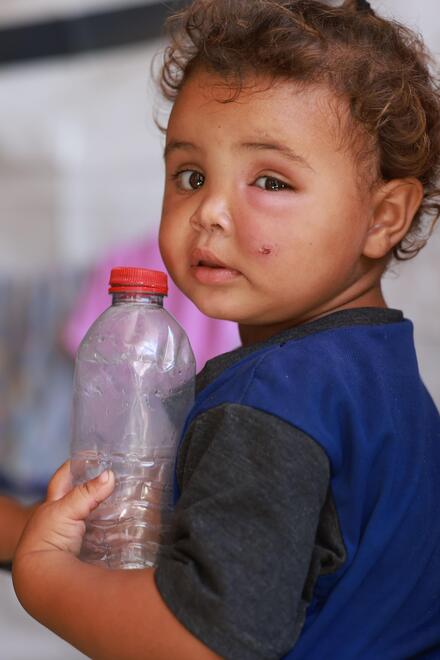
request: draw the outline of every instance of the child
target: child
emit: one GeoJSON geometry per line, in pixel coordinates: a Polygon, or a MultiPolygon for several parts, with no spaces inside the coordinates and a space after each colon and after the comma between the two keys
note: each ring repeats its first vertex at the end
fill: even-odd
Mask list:
{"type": "Polygon", "coordinates": [[[173,545],[154,570],[110,571],[77,560],[87,514],[113,490],[112,472],[72,491],[67,464],[52,478],[47,500],[30,519],[17,551],[13,575],[18,598],[31,614],[92,658],[191,660],[223,657],[235,660],[288,658],[391,659],[440,657],[440,424],[438,412],[419,378],[410,324],[399,311],[387,308],[381,292],[381,277],[392,257],[410,257],[423,245],[423,220],[440,212],[435,184],[440,162],[439,102],[421,44],[407,29],[376,16],[365,2],[348,2],[336,9],[312,0],[196,0],[173,21],[174,38],[165,61],[161,87],[174,103],[167,131],[166,182],[160,238],[163,259],[177,285],[209,316],[239,321],[243,347],[212,360],[199,376],[197,402],[188,418],[178,456],[176,476],[180,493],[175,512],[173,545]]]}

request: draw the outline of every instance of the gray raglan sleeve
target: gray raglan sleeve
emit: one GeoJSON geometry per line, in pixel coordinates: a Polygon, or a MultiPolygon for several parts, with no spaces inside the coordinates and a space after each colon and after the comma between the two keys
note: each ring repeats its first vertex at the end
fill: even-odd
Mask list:
{"type": "Polygon", "coordinates": [[[183,625],[220,656],[232,660],[267,660],[280,658],[293,647],[303,624],[306,606],[305,587],[311,565],[320,513],[327,496],[329,484],[329,462],[322,448],[306,435],[278,418],[250,407],[236,404],[225,404],[200,415],[194,420],[185,438],[179,455],[178,473],[182,494],[175,511],[173,526],[173,544],[160,560],[156,572],[156,584],[165,603],[183,625]]]}

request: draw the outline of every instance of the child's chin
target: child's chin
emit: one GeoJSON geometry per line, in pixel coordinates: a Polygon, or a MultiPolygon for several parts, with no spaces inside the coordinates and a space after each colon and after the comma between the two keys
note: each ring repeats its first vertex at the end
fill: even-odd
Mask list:
{"type": "Polygon", "coordinates": [[[234,310],[228,306],[216,304],[213,303],[213,301],[209,301],[203,300],[204,301],[193,300],[194,303],[202,313],[209,317],[219,320],[239,322],[239,314],[234,310]]]}

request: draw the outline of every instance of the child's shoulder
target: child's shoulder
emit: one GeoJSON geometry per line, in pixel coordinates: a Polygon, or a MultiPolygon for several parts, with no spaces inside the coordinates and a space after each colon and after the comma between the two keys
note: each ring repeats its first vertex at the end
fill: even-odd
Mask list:
{"type": "Polygon", "coordinates": [[[358,425],[377,415],[378,411],[388,408],[393,419],[396,402],[425,401],[428,396],[419,375],[411,322],[404,319],[402,313],[396,310],[378,309],[363,309],[338,312],[300,327],[294,328],[265,343],[251,349],[241,349],[221,357],[206,369],[199,383],[199,391],[194,412],[202,412],[221,405],[233,403],[264,411],[279,418],[317,438],[322,438],[324,444],[338,436],[342,427],[347,429],[349,420],[358,425]]]}
{"type": "Polygon", "coordinates": [[[238,349],[213,360],[199,376],[198,389],[202,397],[205,389],[211,393],[218,390],[235,391],[243,399],[255,388],[264,387],[271,391],[299,388],[310,388],[315,382],[321,386],[326,380],[334,384],[341,378],[345,383],[348,376],[358,374],[364,377],[367,371],[376,373],[388,366],[394,368],[394,363],[403,359],[407,367],[415,360],[415,353],[412,335],[412,324],[404,319],[401,311],[386,309],[344,310],[288,330],[267,341],[252,347],[238,349]]]}

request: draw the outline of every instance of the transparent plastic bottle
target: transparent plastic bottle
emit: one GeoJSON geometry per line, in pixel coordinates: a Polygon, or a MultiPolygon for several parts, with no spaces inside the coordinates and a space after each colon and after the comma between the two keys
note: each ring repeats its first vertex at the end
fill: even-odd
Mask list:
{"type": "Polygon", "coordinates": [[[194,400],[195,360],[188,338],[178,323],[163,307],[163,298],[167,291],[167,276],[163,273],[141,268],[121,268],[112,269],[109,292],[113,294],[113,304],[93,324],[80,345],[75,364],[71,454],[71,467],[74,483],[78,484],[96,476],[106,468],[111,468],[115,474],[116,486],[111,496],[97,507],[86,522],[86,531],[80,555],[83,560],[113,568],[140,568],[154,565],[161,546],[167,545],[172,511],[173,473],[178,440],[187,414],[194,400]]]}

